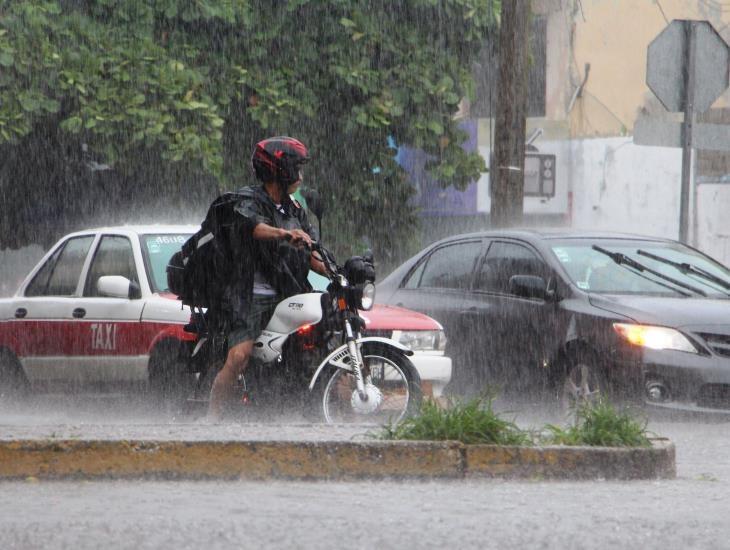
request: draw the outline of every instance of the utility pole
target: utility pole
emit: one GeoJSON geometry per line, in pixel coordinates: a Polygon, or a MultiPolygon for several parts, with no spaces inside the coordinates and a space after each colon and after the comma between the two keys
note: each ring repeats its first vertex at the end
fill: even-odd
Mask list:
{"type": "Polygon", "coordinates": [[[530,12],[530,0],[510,0],[502,2],[501,25],[499,37],[499,74],[496,110],[494,144],[490,172],[491,203],[490,218],[492,227],[504,227],[521,225],[523,218],[525,141],[526,125],[528,49],[528,38],[527,31],[530,12]]]}

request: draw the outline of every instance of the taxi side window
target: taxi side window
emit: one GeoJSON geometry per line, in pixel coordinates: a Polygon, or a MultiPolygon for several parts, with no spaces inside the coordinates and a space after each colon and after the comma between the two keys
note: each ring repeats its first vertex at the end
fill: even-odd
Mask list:
{"type": "Polygon", "coordinates": [[[413,273],[412,278],[418,277],[417,282],[409,280],[406,284],[406,288],[433,288],[456,289],[468,289],[470,284],[475,262],[481,251],[481,241],[471,241],[445,246],[435,250],[425,262],[413,273]]]}
{"type": "Polygon", "coordinates": [[[89,271],[84,291],[84,296],[93,297],[100,296],[97,283],[100,277],[113,275],[122,276],[133,282],[138,283],[132,245],[128,238],[120,236],[109,235],[103,237],[94,255],[89,271]]]}
{"type": "Polygon", "coordinates": [[[75,293],[83,266],[85,260],[94,238],[93,236],[85,236],[70,239],[46,261],[26,289],[25,296],[29,297],[38,296],[70,296],[75,293]]]}
{"type": "Polygon", "coordinates": [[[475,289],[503,294],[509,294],[509,280],[514,275],[532,275],[546,278],[547,266],[535,253],[525,246],[514,243],[495,241],[490,247],[475,284],[475,289]]]}

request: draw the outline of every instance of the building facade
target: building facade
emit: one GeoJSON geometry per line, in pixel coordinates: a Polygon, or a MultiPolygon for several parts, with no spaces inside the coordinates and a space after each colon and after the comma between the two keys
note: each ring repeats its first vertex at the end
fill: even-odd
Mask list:
{"type": "MultiPolygon", "coordinates": [[[[555,156],[553,193],[524,197],[525,224],[626,231],[672,238],[678,238],[682,157],[681,148],[637,145],[633,139],[634,126],[639,115],[682,121],[681,113],[668,113],[646,84],[647,48],[653,39],[675,19],[707,20],[725,41],[730,43],[730,2],[715,0],[533,0],[527,133],[533,152],[555,156]]],[[[689,241],[727,265],[730,261],[730,220],[726,214],[730,205],[730,154],[695,150],[692,171],[689,241]]],[[[487,45],[476,68],[477,96],[469,107],[467,117],[476,123],[476,145],[488,163],[492,144],[496,53],[493,45],[487,45]]],[[[468,193],[476,194],[475,215],[465,211],[463,228],[488,223],[489,201],[489,174],[485,174],[468,193]]],[[[730,124],[730,91],[726,90],[697,121],[730,124]]],[[[529,179],[534,166],[525,167],[529,179]]]]}

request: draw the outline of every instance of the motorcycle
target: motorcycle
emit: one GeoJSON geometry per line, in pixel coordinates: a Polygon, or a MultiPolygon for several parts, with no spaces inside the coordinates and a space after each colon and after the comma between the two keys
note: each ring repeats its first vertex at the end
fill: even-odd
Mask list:
{"type": "MultiPolygon", "coordinates": [[[[254,410],[267,411],[273,406],[301,410],[310,418],[331,424],[340,423],[381,424],[398,421],[416,412],[420,406],[422,394],[419,374],[409,358],[414,352],[397,342],[383,336],[362,336],[366,323],[357,310],[369,310],[374,306],[375,292],[372,255],[351,258],[342,266],[337,265],[331,253],[318,243],[314,243],[311,250],[320,256],[330,282],[325,292],[313,292],[291,296],[278,304],[270,321],[255,342],[248,366],[238,380],[239,412],[254,410]]],[[[193,401],[207,403],[213,381],[224,363],[227,350],[225,334],[215,333],[207,323],[205,314],[196,313],[194,323],[199,336],[192,355],[193,371],[198,373],[193,401]]]]}

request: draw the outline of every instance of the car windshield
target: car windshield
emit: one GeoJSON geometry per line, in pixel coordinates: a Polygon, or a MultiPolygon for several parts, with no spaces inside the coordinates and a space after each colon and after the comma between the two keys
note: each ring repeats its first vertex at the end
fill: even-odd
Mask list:
{"type": "Polygon", "coordinates": [[[730,285],[730,270],[699,252],[676,242],[660,242],[633,240],[584,239],[578,240],[565,239],[551,243],[551,249],[563,266],[571,279],[580,288],[590,292],[616,294],[638,294],[679,296],[688,295],[698,296],[702,293],[714,298],[727,298],[730,285]],[[626,265],[619,265],[603,251],[622,254],[648,269],[641,271],[626,265]],[[654,271],[666,277],[662,278],[649,271],[654,271]],[[692,294],[687,288],[700,290],[692,294]],[[685,269],[690,266],[695,269],[685,269]]]}
{"type": "Polygon", "coordinates": [[[142,248],[145,264],[148,268],[148,281],[153,292],[163,292],[168,291],[166,268],[171,256],[176,252],[180,250],[181,246],[190,236],[190,234],[149,234],[141,236],[142,248]]]}

